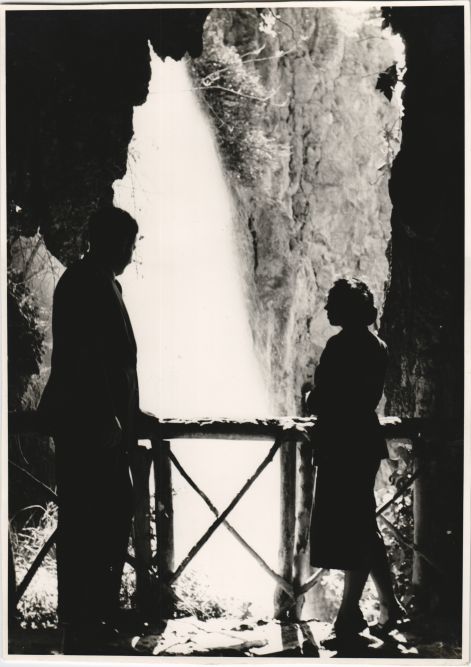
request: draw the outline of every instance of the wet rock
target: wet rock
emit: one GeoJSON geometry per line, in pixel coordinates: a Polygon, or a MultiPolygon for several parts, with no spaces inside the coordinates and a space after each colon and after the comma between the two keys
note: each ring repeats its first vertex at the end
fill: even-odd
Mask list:
{"type": "MultiPolygon", "coordinates": [[[[259,174],[251,179],[241,178],[225,153],[228,145],[224,126],[214,123],[234,196],[238,239],[246,284],[255,343],[272,391],[274,412],[292,415],[300,410],[300,386],[312,376],[313,369],[328,336],[332,334],[323,309],[327,292],[335,279],[344,275],[362,275],[372,287],[381,309],[389,269],[386,252],[390,236],[391,205],[387,188],[391,164],[400,142],[400,112],[398,100],[389,101],[376,87],[378,73],[395,64],[397,40],[381,28],[382,19],[378,12],[357,13],[347,25],[343,13],[330,8],[278,9],[270,33],[265,32],[259,13],[243,10],[213,10],[205,25],[203,60],[218,41],[233,46],[242,63],[272,96],[249,121],[281,148],[274,159],[267,160],[259,174]],[[394,148],[385,139],[385,132],[392,132],[394,148]]],[[[235,100],[250,115],[250,103],[243,98],[235,100]]]]}

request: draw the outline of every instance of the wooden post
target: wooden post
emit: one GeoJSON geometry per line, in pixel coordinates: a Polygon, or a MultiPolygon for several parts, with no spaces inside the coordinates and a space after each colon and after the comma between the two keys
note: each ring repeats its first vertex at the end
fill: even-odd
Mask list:
{"type": "MultiPolygon", "coordinates": [[[[425,448],[423,438],[416,438],[413,443],[414,447],[414,473],[420,468],[422,472],[414,482],[413,504],[414,520],[414,543],[418,548],[427,552],[433,543],[432,534],[434,517],[431,505],[433,501],[430,495],[430,472],[429,468],[430,462],[425,459],[425,448]]],[[[430,566],[414,552],[412,571],[412,584],[416,598],[416,606],[421,612],[429,613],[433,607],[432,595],[434,590],[433,581],[434,572],[430,577],[430,566]]]]}
{"type": "Polygon", "coordinates": [[[17,585],[15,565],[11,541],[10,536],[10,532],[8,532],[8,611],[9,623],[13,623],[16,617],[17,595],[17,585]]]}
{"type": "Polygon", "coordinates": [[[414,442],[415,465],[423,471],[415,482],[413,495],[414,527],[414,542],[416,546],[414,553],[412,582],[416,598],[416,609],[436,620],[440,618],[448,622],[453,618],[456,622],[460,622],[462,610],[462,509],[463,505],[462,488],[462,440],[456,441],[456,445],[443,434],[438,433],[436,438],[423,436],[414,442]]]}
{"type": "Polygon", "coordinates": [[[157,441],[153,440],[152,444],[155,482],[155,520],[157,543],[157,558],[156,558],[159,581],[162,585],[161,589],[163,597],[159,602],[162,616],[168,616],[172,614],[173,601],[170,595],[164,595],[165,588],[173,572],[174,564],[174,540],[172,483],[171,462],[169,457],[170,441],[157,441]]]}
{"type": "MultiPolygon", "coordinates": [[[[294,590],[298,592],[302,585],[309,577],[311,573],[309,541],[312,506],[313,501],[314,477],[312,443],[304,441],[298,445],[298,481],[299,497],[297,511],[297,529],[294,559],[294,590]]],[[[296,600],[295,613],[298,620],[301,616],[305,597],[302,593],[296,600]]]]}
{"type": "Polygon", "coordinates": [[[138,447],[133,454],[131,462],[131,468],[134,490],[134,511],[133,538],[135,557],[136,585],[136,598],[138,610],[147,618],[152,613],[152,585],[151,578],[152,554],[150,508],[150,491],[149,487],[152,452],[143,447],[138,447]]]}
{"type": "MultiPolygon", "coordinates": [[[[280,446],[280,536],[279,559],[279,572],[285,581],[292,585],[293,577],[293,567],[295,524],[296,476],[296,446],[294,442],[286,441],[280,446]]],[[[286,593],[281,587],[277,586],[274,597],[274,617],[280,620],[288,620],[292,614],[291,609],[294,600],[290,600],[289,609],[284,609],[289,599],[286,593]]]]}

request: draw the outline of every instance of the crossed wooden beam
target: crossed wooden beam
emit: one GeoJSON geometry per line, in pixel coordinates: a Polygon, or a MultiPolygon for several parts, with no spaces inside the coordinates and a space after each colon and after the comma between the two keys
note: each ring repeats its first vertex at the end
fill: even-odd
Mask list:
{"type": "MultiPolygon", "coordinates": [[[[297,600],[316,584],[324,570],[318,569],[303,583],[298,582],[294,585],[272,569],[227,520],[228,516],[267,466],[271,463],[282,444],[309,443],[316,418],[280,418],[273,419],[245,421],[233,420],[162,420],[159,425],[150,432],[142,434],[143,439],[151,438],[156,482],[156,488],[163,486],[167,497],[171,498],[171,477],[169,469],[171,462],[180,474],[200,497],[216,518],[174,571],[173,568],[173,537],[172,512],[168,515],[166,506],[159,507],[156,500],[156,519],[158,546],[157,555],[143,566],[138,557],[129,557],[129,561],[135,568],[138,575],[145,569],[147,578],[155,580],[155,572],[150,566],[157,560],[159,585],[169,590],[196,555],[222,524],[250,554],[286,595],[286,600],[279,612],[283,613],[295,605],[297,600]],[[266,456],[224,510],[220,512],[210,499],[185,470],[170,448],[169,439],[182,438],[269,439],[274,441],[266,456]]],[[[416,552],[438,571],[443,574],[442,568],[415,545],[409,542],[383,514],[415,481],[423,471],[423,467],[417,469],[387,502],[377,509],[376,513],[394,534],[400,543],[407,548],[416,552]]],[[[416,419],[380,418],[385,437],[404,437],[418,440],[430,426],[423,420],[416,419]]],[[[25,576],[16,589],[16,604],[20,600],[56,539],[57,529],[47,539],[25,576]]],[[[33,412],[10,416],[10,433],[30,432],[37,430],[33,412]]],[[[55,492],[29,472],[14,462],[9,462],[14,468],[42,490],[51,501],[58,502],[55,492]]],[[[143,547],[150,553],[150,544],[143,547]]]]}

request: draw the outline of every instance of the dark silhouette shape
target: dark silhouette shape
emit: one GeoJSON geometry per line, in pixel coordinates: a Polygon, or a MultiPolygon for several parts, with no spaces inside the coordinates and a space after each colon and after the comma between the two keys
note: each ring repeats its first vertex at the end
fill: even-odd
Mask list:
{"type": "Polygon", "coordinates": [[[319,650],[313,633],[310,627],[308,622],[300,621],[299,624],[299,628],[302,634],[303,638],[303,643],[301,647],[301,654],[306,657],[319,658],[319,650]]]}
{"type": "Polygon", "coordinates": [[[404,613],[394,594],[385,548],[375,517],[374,483],[381,459],[389,456],[375,410],[382,395],[387,361],[387,345],[367,328],[376,321],[377,313],[371,292],[365,284],[355,279],[337,281],[329,293],[326,309],[330,324],[342,327],[342,331],[328,340],[315,372],[314,387],[306,401],[308,413],[318,415],[314,446],[316,453],[317,474],[311,528],[311,562],[315,566],[345,570],[346,574],[342,601],[335,625],[336,636],[355,635],[367,627],[358,606],[367,577],[371,573],[379,594],[381,614],[379,622],[394,621],[404,613]]]}
{"type": "Polygon", "coordinates": [[[66,652],[75,652],[81,637],[99,642],[110,635],[105,624],[112,623],[119,608],[119,590],[128,543],[133,506],[132,487],[127,456],[137,444],[138,421],[154,420],[140,411],[136,361],[136,345],[130,320],[121,295],[121,287],[114,277],[122,273],[131,260],[138,228],[133,218],[121,209],[108,208],[94,213],[89,224],[90,250],[84,257],[65,271],[55,290],[53,309],[53,348],[50,377],[41,400],[39,412],[45,428],[54,434],[59,508],[57,551],[59,606],[59,619],[70,629],[69,636],[79,638],[66,652]]]}
{"type": "Polygon", "coordinates": [[[376,85],[376,89],[381,91],[390,102],[391,102],[394,89],[398,81],[398,76],[397,67],[395,63],[379,74],[376,85]]]}

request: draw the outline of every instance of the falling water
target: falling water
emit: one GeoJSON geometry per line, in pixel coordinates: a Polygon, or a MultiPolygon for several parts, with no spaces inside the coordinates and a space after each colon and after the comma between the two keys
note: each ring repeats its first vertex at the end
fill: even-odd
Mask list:
{"type": "MultiPolygon", "coordinates": [[[[120,279],[136,333],[142,406],[162,417],[246,417],[270,415],[270,404],[254,352],[233,230],[232,204],[210,125],[198,101],[184,62],[164,61],[152,54],[152,76],[147,102],[134,110],[134,136],[129,147],[126,177],[114,184],[115,204],[129,211],[139,223],[140,233],[135,262],[120,279]]],[[[183,464],[220,510],[230,501],[267,452],[267,442],[176,441],[171,446],[183,464]]],[[[222,527],[191,563],[199,578],[207,577],[214,594],[254,602],[260,611],[270,612],[273,586],[269,578],[222,527]]],[[[278,537],[278,469],[276,462],[269,467],[229,518],[245,538],[275,569],[278,537]]],[[[214,519],[192,490],[175,473],[175,543],[177,564],[214,519]]]]}

